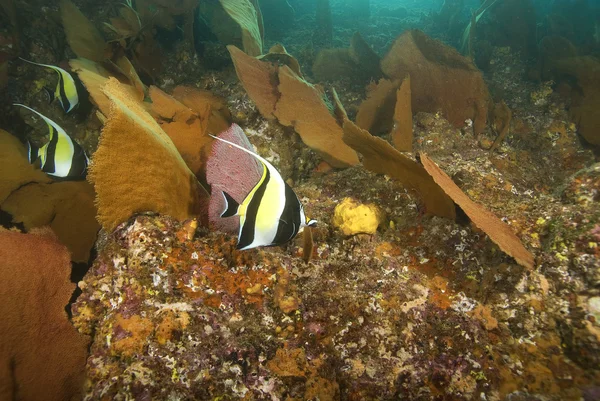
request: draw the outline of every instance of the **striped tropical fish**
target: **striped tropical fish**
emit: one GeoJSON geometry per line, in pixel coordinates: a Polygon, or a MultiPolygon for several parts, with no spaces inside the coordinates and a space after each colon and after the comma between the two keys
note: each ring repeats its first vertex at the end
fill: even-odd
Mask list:
{"type": "Polygon", "coordinates": [[[28,143],[28,155],[30,163],[35,163],[39,156],[41,160],[41,167],[44,172],[52,176],[62,178],[84,178],[86,174],[89,160],[81,146],[71,139],[61,127],[53,121],[35,110],[22,104],[13,104],[16,106],[23,107],[35,113],[45,121],[48,127],[50,139],[45,145],[38,149],[30,143],[28,143]]]}
{"type": "Polygon", "coordinates": [[[57,73],[59,79],[55,91],[51,92],[45,88],[50,98],[50,102],[57,98],[65,112],[68,113],[74,109],[79,104],[79,99],[75,82],[72,76],[68,72],[61,68],[56,66],[38,63],[33,62],[22,58],[20,59],[28,63],[52,69],[57,73]]]}
{"type": "Polygon", "coordinates": [[[303,207],[297,196],[292,189],[283,179],[279,173],[268,161],[257,154],[234,143],[218,137],[210,135],[214,138],[251,155],[262,164],[262,175],[259,181],[246,196],[240,204],[225,191],[221,191],[226,206],[221,214],[223,218],[238,216],[240,221],[239,228],[237,249],[245,250],[261,246],[274,246],[284,244],[292,239],[306,226],[312,226],[316,224],[316,220],[307,220],[303,207]]]}

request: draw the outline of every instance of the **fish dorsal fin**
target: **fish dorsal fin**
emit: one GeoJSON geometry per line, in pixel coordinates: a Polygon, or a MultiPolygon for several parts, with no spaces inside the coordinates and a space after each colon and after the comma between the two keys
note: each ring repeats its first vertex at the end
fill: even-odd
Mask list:
{"type": "Polygon", "coordinates": [[[65,73],[67,72],[63,69],[59,67],[51,65],[33,62],[23,58],[19,57],[21,60],[31,64],[48,68],[52,69],[60,75],[61,73],[65,73]]]}
{"type": "MultiPolygon", "coordinates": [[[[54,128],[59,135],[64,135],[70,142],[71,140],[70,138],[63,129],[56,123],[52,120],[43,115],[37,111],[27,106],[22,104],[15,103],[12,105],[23,107],[33,112],[43,119],[49,127],[50,128],[54,128]]],[[[53,130],[51,129],[50,130],[50,134],[51,136],[50,141],[52,138],[53,130]]]]}
{"type": "Polygon", "coordinates": [[[266,165],[270,171],[272,175],[275,170],[276,173],[276,170],[272,164],[262,157],[254,152],[239,145],[224,139],[218,137],[211,134],[209,134],[211,137],[218,140],[226,143],[232,146],[253,156],[261,162],[266,165]]]}

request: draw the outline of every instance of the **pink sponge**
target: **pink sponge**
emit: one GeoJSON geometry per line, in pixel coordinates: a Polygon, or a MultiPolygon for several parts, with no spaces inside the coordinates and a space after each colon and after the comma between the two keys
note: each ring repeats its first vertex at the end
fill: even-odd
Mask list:
{"type": "MultiPolygon", "coordinates": [[[[211,195],[209,203],[209,222],[212,229],[234,234],[239,232],[239,216],[224,218],[219,217],[225,208],[222,191],[228,192],[240,205],[248,194],[261,178],[263,170],[261,162],[251,155],[224,142],[215,140],[212,146],[212,150],[207,162],[207,181],[211,186],[211,195]]],[[[233,123],[229,129],[219,134],[218,137],[239,145],[253,152],[253,148],[242,129],[233,123]]]]}

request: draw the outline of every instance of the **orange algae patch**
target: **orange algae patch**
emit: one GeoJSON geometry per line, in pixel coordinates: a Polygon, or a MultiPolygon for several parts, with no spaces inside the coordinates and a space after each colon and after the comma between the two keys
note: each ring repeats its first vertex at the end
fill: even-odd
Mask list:
{"type": "Polygon", "coordinates": [[[167,310],[164,313],[160,322],[156,328],[155,336],[158,343],[162,345],[166,344],[168,341],[172,341],[177,332],[184,330],[190,324],[190,317],[188,313],[184,311],[178,311],[167,310]]]}
{"type": "Polygon", "coordinates": [[[417,191],[424,203],[427,212],[440,216],[455,219],[455,207],[453,202],[433,180],[421,165],[405,156],[384,140],[374,136],[347,120],[344,124],[344,141],[355,150],[363,155],[363,164],[365,168],[379,174],[386,174],[399,181],[408,188],[417,191]]]}
{"type": "Polygon", "coordinates": [[[119,354],[126,357],[130,357],[136,354],[141,354],[147,341],[148,336],[153,333],[153,322],[149,319],[134,315],[129,318],[125,318],[120,314],[116,314],[114,327],[123,330],[127,332],[127,336],[123,338],[120,338],[111,342],[111,346],[112,350],[115,354],[119,354]]]}
{"type": "Polygon", "coordinates": [[[266,367],[275,374],[281,377],[306,377],[308,367],[305,353],[303,349],[299,348],[294,348],[290,349],[286,347],[277,349],[275,357],[267,362],[266,367]]]}
{"type": "Polygon", "coordinates": [[[381,258],[392,256],[398,256],[402,254],[400,247],[389,242],[383,242],[379,244],[378,244],[376,248],[375,249],[375,256],[381,258]]]}
{"type": "MultiPolygon", "coordinates": [[[[204,258],[204,254],[214,253],[215,249],[197,249],[193,251],[197,255],[192,260],[192,251],[181,248],[174,248],[165,261],[165,268],[172,265],[174,269],[190,269],[190,263],[198,267],[192,269],[191,287],[189,282],[179,282],[178,286],[189,298],[201,300],[210,307],[218,308],[221,304],[222,295],[241,297],[246,303],[261,307],[266,299],[265,290],[273,286],[272,276],[279,272],[274,268],[269,269],[262,267],[257,267],[256,256],[251,252],[242,252],[234,250],[234,244],[220,243],[215,246],[224,250],[230,249],[232,253],[224,252],[223,257],[230,262],[225,264],[204,258]],[[233,270],[229,267],[233,265],[241,267],[233,270]],[[181,261],[186,261],[182,266],[181,261]]],[[[223,251],[217,250],[217,252],[223,253],[223,251]]],[[[266,262],[264,266],[270,266],[266,262]]],[[[271,266],[276,264],[271,262],[271,266]]]]}
{"type": "Polygon", "coordinates": [[[277,277],[277,283],[274,289],[273,297],[276,304],[284,313],[288,314],[299,309],[301,301],[295,291],[295,286],[290,285],[290,274],[284,269],[279,269],[277,277]]]}
{"type": "Polygon", "coordinates": [[[513,232],[509,226],[489,211],[471,200],[452,180],[445,172],[443,172],[426,154],[420,153],[420,159],[428,173],[432,176],[435,181],[456,204],[462,209],[478,228],[485,232],[490,238],[495,243],[499,246],[502,251],[511,256],[520,264],[528,269],[532,269],[534,265],[534,256],[528,251],[527,251],[519,239],[513,232]]]}
{"type": "Polygon", "coordinates": [[[475,309],[470,312],[471,315],[482,322],[485,329],[490,331],[498,328],[498,320],[493,317],[491,309],[485,305],[478,305],[475,309]]]}
{"type": "Polygon", "coordinates": [[[112,102],[111,112],[102,132],[98,149],[94,156],[89,176],[90,181],[94,183],[97,193],[98,219],[107,231],[113,231],[117,225],[125,221],[135,213],[150,211],[168,215],[180,220],[198,216],[203,224],[206,220],[206,192],[182,158],[172,141],[143,107],[116,79],[111,77],[103,89],[112,102]]]}
{"type": "Polygon", "coordinates": [[[76,286],[70,282],[71,266],[69,253],[49,229],[33,229],[29,235],[0,229],[0,312],[2,319],[0,326],[0,400],[40,400],[57,401],[81,399],[85,376],[88,338],[79,334],[69,321],[65,309],[76,286]]]}
{"type": "Polygon", "coordinates": [[[434,276],[430,281],[430,286],[429,301],[433,304],[442,309],[447,309],[452,303],[450,298],[452,294],[448,287],[448,280],[442,277],[438,276],[434,276]]]}
{"type": "Polygon", "coordinates": [[[241,297],[248,303],[260,306],[263,304],[265,296],[263,290],[271,285],[270,277],[272,276],[273,272],[269,270],[249,269],[241,269],[236,272],[231,272],[229,268],[225,266],[207,264],[201,267],[201,271],[206,278],[206,282],[204,284],[213,290],[218,294],[237,295],[241,297]]]}

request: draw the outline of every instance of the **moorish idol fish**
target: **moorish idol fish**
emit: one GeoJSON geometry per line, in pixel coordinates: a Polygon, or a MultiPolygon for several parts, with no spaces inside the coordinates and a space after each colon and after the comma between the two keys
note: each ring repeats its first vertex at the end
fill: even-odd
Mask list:
{"type": "Polygon", "coordinates": [[[48,127],[50,135],[50,141],[39,149],[28,142],[28,156],[30,163],[35,163],[39,156],[41,160],[41,167],[44,172],[55,177],[66,178],[81,178],[85,177],[89,159],[79,144],[71,139],[61,127],[53,121],[35,110],[22,104],[15,104],[13,105],[23,107],[35,113],[45,121],[48,127]]]}
{"type": "Polygon", "coordinates": [[[22,58],[19,59],[29,63],[51,69],[57,72],[59,79],[55,90],[53,93],[45,88],[50,98],[51,103],[56,97],[67,114],[76,107],[79,102],[79,99],[75,82],[72,76],[66,71],[56,66],[38,63],[33,62],[22,58]]]}
{"type": "Polygon", "coordinates": [[[295,237],[303,227],[316,225],[316,220],[307,220],[303,207],[297,196],[292,189],[283,179],[279,173],[268,161],[257,154],[234,143],[218,137],[211,135],[215,139],[224,142],[253,156],[261,162],[263,169],[261,178],[248,194],[240,205],[227,192],[222,191],[226,209],[220,214],[223,218],[238,215],[240,220],[237,249],[245,250],[260,246],[269,246],[282,245],[295,237]]]}

